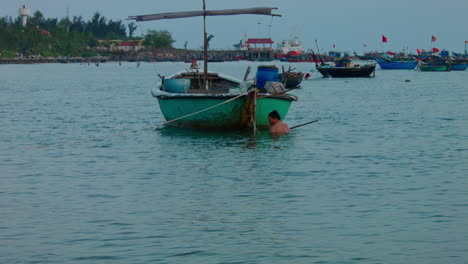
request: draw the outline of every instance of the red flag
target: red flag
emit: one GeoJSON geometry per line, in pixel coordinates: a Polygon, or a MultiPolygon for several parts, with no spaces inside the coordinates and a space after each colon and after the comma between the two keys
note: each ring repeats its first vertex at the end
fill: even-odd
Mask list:
{"type": "Polygon", "coordinates": [[[438,39],[434,36],[432,36],[431,41],[434,42],[438,39]]]}
{"type": "Polygon", "coordinates": [[[416,50],[419,56],[420,54],[421,56],[421,50],[420,49],[416,49],[416,50]]]}
{"type": "Polygon", "coordinates": [[[439,52],[439,49],[434,47],[432,50],[434,51],[432,52],[439,52]]]}
{"type": "Polygon", "coordinates": [[[388,42],[387,36],[386,38],[383,34],[382,37],[382,42],[388,42]]]}
{"type": "Polygon", "coordinates": [[[392,56],[396,54],[396,53],[388,51],[387,54],[392,55],[392,56]]]}

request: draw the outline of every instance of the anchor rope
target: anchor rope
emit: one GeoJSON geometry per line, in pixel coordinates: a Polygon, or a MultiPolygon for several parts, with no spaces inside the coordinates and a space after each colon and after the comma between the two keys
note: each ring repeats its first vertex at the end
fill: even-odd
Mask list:
{"type": "Polygon", "coordinates": [[[184,116],[161,123],[146,126],[136,129],[125,131],[119,133],[111,134],[99,137],[93,137],[95,138],[67,142],[51,144],[34,146],[25,148],[23,149],[29,149],[46,148],[50,147],[59,146],[70,145],[80,143],[104,139],[123,135],[138,132],[149,128],[156,127],[164,125],[201,113],[220,106],[222,105],[238,99],[247,95],[243,94],[239,94],[239,95],[227,100],[217,104],[201,110],[188,114],[184,116]]]}

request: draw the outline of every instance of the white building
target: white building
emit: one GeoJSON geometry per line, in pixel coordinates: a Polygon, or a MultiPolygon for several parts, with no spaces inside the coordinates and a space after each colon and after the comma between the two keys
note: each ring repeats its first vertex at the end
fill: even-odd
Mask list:
{"type": "Polygon", "coordinates": [[[22,18],[22,25],[23,27],[26,26],[27,22],[27,19],[30,14],[30,9],[25,6],[24,4],[19,10],[19,14],[22,18]]]}

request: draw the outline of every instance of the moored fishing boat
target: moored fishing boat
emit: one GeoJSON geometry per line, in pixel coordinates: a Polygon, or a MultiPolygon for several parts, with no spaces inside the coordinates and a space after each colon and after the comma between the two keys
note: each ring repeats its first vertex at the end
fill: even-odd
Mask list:
{"type": "Polygon", "coordinates": [[[325,64],[321,57],[316,55],[311,49],[310,51],[311,55],[316,65],[316,69],[321,73],[324,78],[343,78],[366,77],[371,77],[372,72],[375,78],[375,63],[362,65],[355,64],[349,59],[341,59],[336,61],[334,65],[325,64]]]}
{"type": "Polygon", "coordinates": [[[282,82],[286,88],[294,88],[299,87],[304,77],[304,73],[302,72],[284,72],[280,74],[280,79],[279,77],[280,82],[282,82]]]}
{"type": "Polygon", "coordinates": [[[256,129],[267,128],[269,125],[267,116],[271,111],[276,110],[285,118],[292,102],[297,100],[297,97],[282,93],[271,93],[265,92],[257,94],[254,101],[254,92],[249,92],[252,82],[238,80],[223,74],[212,72],[208,73],[209,84],[210,90],[202,89],[204,72],[194,71],[184,71],[164,78],[157,86],[152,89],[152,95],[157,98],[162,114],[170,125],[189,128],[214,129],[247,129],[255,122],[256,129]]]}
{"type": "Polygon", "coordinates": [[[448,64],[437,64],[427,63],[421,62],[423,63],[419,63],[418,67],[420,71],[427,72],[431,71],[432,72],[437,72],[450,71],[451,69],[450,65],[448,64]]]}
{"type": "Polygon", "coordinates": [[[468,67],[468,59],[454,59],[450,62],[451,66],[451,70],[454,71],[465,71],[468,67]]]}
{"type": "Polygon", "coordinates": [[[316,69],[322,74],[324,78],[352,78],[371,77],[371,75],[375,70],[375,65],[360,65],[362,66],[346,67],[323,66],[317,66],[316,69]]]}
{"type": "Polygon", "coordinates": [[[370,77],[373,72],[375,75],[375,70],[376,64],[370,64],[360,65],[352,63],[349,59],[345,59],[336,62],[334,66],[328,65],[326,64],[316,65],[316,69],[321,73],[324,78],[352,78],[370,77]]]}
{"type": "Polygon", "coordinates": [[[468,63],[457,63],[455,64],[451,64],[451,70],[454,71],[465,71],[468,67],[468,63]]]}
{"type": "Polygon", "coordinates": [[[451,69],[451,64],[447,58],[433,55],[430,56],[421,58],[419,61],[418,65],[418,69],[421,71],[428,72],[432,72],[437,71],[435,72],[450,71],[451,69]]]}
{"type": "MultiPolygon", "coordinates": [[[[258,83],[248,82],[247,78],[250,68],[246,72],[243,81],[215,72],[208,72],[206,29],[204,32],[204,66],[203,71],[191,70],[174,74],[167,77],[160,76],[162,81],[152,89],[152,95],[157,98],[162,113],[167,121],[166,124],[181,127],[209,129],[240,129],[253,128],[254,130],[269,127],[268,114],[275,109],[284,118],[288,113],[291,103],[297,100],[295,96],[286,94],[284,89],[271,89],[264,83],[258,83]]],[[[262,7],[243,9],[215,10],[205,10],[205,5],[203,0],[203,11],[178,12],[146,15],[134,16],[128,18],[141,21],[202,16],[234,15],[249,14],[279,16],[271,13],[274,8],[262,7]]],[[[206,27],[204,18],[204,29],[206,27]]]]}
{"type": "Polygon", "coordinates": [[[418,61],[414,59],[408,60],[404,60],[396,58],[389,59],[375,58],[376,61],[379,65],[381,69],[415,69],[418,63],[418,61]]]}
{"type": "Polygon", "coordinates": [[[283,84],[285,88],[295,88],[299,87],[303,79],[305,74],[303,72],[293,71],[295,70],[290,67],[286,72],[283,66],[282,71],[279,75],[279,81],[283,84]]]}

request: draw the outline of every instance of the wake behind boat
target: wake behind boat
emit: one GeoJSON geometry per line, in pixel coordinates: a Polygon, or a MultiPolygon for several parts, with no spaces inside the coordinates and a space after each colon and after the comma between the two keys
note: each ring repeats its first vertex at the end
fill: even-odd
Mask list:
{"type": "Polygon", "coordinates": [[[288,113],[291,103],[297,100],[295,96],[286,94],[284,89],[265,89],[265,84],[249,82],[247,78],[251,68],[248,68],[243,81],[215,72],[208,72],[207,47],[206,16],[233,15],[251,14],[260,15],[281,16],[271,13],[276,8],[262,7],[243,9],[213,10],[205,10],[205,1],[203,1],[203,11],[178,12],[132,16],[128,17],[137,21],[143,21],[204,16],[204,66],[203,71],[194,70],[177,73],[167,77],[161,76],[161,83],[152,89],[153,96],[157,98],[161,111],[167,121],[166,124],[182,127],[210,129],[240,129],[253,128],[253,132],[259,129],[269,127],[268,114],[275,109],[284,118],[288,113]]]}

